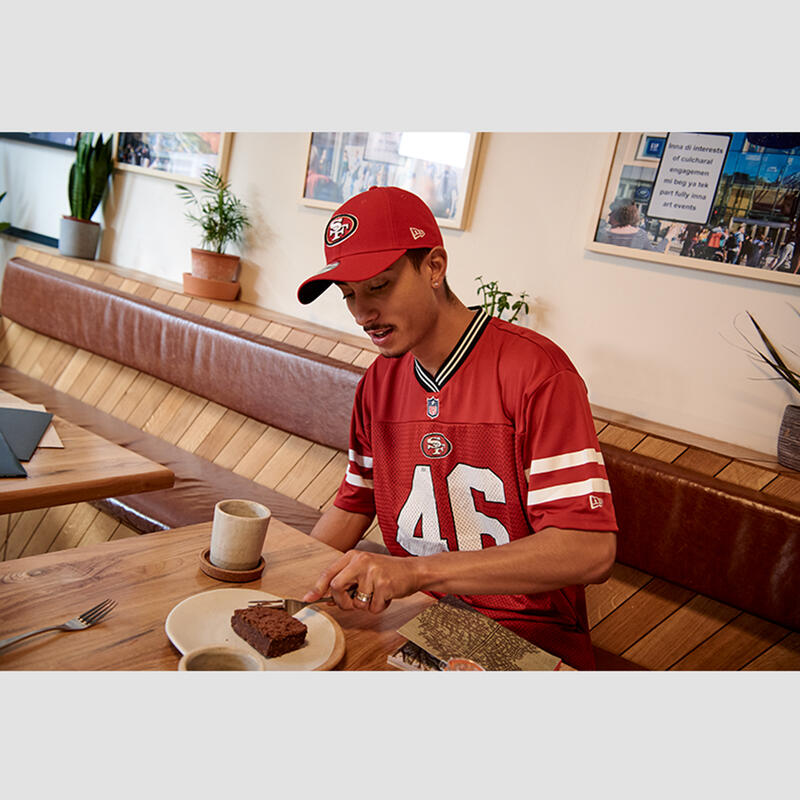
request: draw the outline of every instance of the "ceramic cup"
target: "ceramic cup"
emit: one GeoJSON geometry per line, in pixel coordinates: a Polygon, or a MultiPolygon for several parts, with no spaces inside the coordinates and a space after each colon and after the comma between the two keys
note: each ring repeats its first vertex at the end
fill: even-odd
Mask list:
{"type": "Polygon", "coordinates": [[[266,669],[266,661],[257,654],[226,646],[211,646],[199,648],[188,652],[179,660],[178,671],[262,671],[266,669]]]}
{"type": "Polygon", "coordinates": [[[228,570],[250,570],[258,566],[271,514],[270,510],[261,504],[248,500],[230,499],[218,502],[215,507],[212,529],[210,553],[209,559],[213,565],[228,570]]]}

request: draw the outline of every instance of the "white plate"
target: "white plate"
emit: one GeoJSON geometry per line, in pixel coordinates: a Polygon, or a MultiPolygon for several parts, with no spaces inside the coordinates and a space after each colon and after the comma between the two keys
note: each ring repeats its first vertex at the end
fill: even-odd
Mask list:
{"type": "MultiPolygon", "coordinates": [[[[224,644],[253,652],[258,652],[232,630],[230,621],[234,610],[247,607],[250,600],[276,599],[275,595],[258,590],[234,588],[224,588],[208,591],[186,598],[173,608],[166,619],[165,628],[168,638],[182,654],[199,647],[224,644]]],[[[342,634],[338,624],[327,615],[310,606],[293,615],[307,625],[308,630],[305,643],[301,648],[278,657],[265,659],[268,670],[314,670],[323,667],[335,654],[338,639],[341,651],[342,634]]],[[[332,669],[338,659],[326,666],[332,669]]]]}

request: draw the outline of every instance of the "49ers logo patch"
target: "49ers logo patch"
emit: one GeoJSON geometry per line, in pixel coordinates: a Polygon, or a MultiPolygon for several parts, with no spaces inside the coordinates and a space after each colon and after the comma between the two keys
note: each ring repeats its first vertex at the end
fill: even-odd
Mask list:
{"type": "Polygon", "coordinates": [[[452,450],[452,445],[448,439],[441,433],[429,433],[422,438],[421,443],[421,450],[424,455],[429,458],[442,458],[448,455],[452,450]]]}
{"type": "Polygon", "coordinates": [[[354,233],[358,226],[358,221],[356,217],[350,214],[345,213],[333,217],[329,222],[325,232],[325,245],[332,246],[340,244],[354,233]]]}

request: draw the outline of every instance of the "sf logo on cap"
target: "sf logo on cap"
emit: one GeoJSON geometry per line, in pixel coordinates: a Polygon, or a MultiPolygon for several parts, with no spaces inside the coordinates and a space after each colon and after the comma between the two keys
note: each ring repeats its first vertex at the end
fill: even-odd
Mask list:
{"type": "Polygon", "coordinates": [[[345,213],[336,216],[331,219],[326,229],[325,238],[326,245],[331,246],[339,244],[352,235],[356,230],[358,226],[358,221],[356,217],[350,214],[345,213]]]}

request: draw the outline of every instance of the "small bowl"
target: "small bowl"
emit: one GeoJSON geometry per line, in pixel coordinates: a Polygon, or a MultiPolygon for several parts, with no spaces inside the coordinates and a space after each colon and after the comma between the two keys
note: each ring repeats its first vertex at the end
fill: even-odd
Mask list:
{"type": "Polygon", "coordinates": [[[182,671],[264,671],[266,667],[266,662],[260,655],[237,648],[222,645],[197,648],[188,652],[180,659],[177,670],[182,671]]]}

